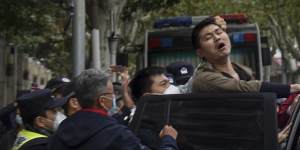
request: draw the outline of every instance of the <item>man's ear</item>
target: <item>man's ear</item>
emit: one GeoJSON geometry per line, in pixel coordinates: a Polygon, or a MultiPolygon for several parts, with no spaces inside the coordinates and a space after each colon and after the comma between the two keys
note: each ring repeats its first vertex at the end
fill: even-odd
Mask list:
{"type": "Polygon", "coordinates": [[[98,103],[100,107],[101,107],[105,109],[106,109],[105,103],[103,98],[99,97],[97,100],[98,103]]]}

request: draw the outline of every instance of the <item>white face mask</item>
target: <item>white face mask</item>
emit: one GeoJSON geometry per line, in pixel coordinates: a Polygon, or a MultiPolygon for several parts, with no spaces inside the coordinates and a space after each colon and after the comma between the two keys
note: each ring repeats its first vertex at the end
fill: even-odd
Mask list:
{"type": "Polygon", "coordinates": [[[57,112],[55,116],[55,119],[53,125],[53,131],[56,131],[58,128],[60,124],[63,120],[67,118],[64,114],[58,111],[57,112]]]}
{"type": "Polygon", "coordinates": [[[170,85],[164,92],[163,94],[181,94],[179,88],[173,85],[170,85]]]}

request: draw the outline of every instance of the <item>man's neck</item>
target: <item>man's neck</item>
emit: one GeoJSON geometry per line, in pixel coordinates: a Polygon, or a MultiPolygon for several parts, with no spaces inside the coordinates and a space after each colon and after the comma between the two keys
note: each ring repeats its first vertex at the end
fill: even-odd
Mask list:
{"type": "Polygon", "coordinates": [[[217,63],[212,64],[215,69],[221,72],[224,72],[230,74],[234,74],[235,72],[235,71],[232,64],[230,59],[226,59],[226,60],[215,62],[217,63]]]}
{"type": "Polygon", "coordinates": [[[228,74],[232,77],[237,80],[240,80],[240,78],[236,71],[235,71],[231,62],[229,58],[227,61],[222,61],[224,62],[220,61],[219,63],[212,64],[215,69],[221,72],[227,73],[228,74]]]}

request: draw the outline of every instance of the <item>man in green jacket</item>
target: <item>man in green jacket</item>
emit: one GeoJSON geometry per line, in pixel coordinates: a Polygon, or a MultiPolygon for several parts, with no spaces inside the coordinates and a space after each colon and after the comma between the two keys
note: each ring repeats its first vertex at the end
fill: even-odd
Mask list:
{"type": "Polygon", "coordinates": [[[230,59],[231,45],[230,39],[228,35],[225,30],[226,28],[226,24],[224,20],[219,17],[209,17],[204,20],[194,27],[192,34],[192,39],[193,45],[196,50],[198,55],[206,61],[196,69],[191,81],[192,89],[192,93],[205,92],[275,92],[277,95],[277,97],[288,97],[291,93],[300,92],[300,84],[279,84],[254,80],[253,80],[251,72],[247,67],[238,64],[232,63],[230,59]]]}

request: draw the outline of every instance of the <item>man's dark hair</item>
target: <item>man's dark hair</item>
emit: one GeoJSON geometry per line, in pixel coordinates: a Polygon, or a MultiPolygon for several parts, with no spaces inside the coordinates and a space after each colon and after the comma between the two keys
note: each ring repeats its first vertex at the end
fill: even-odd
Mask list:
{"type": "Polygon", "coordinates": [[[89,69],[84,71],[78,76],[74,79],[74,85],[75,97],[77,97],[80,105],[83,108],[89,108],[93,107],[96,103],[97,99],[104,93],[107,87],[107,84],[109,80],[109,75],[106,73],[96,69],[89,69]]]}
{"type": "Polygon", "coordinates": [[[216,24],[215,19],[214,17],[209,17],[205,19],[200,22],[193,28],[192,33],[192,43],[194,48],[197,49],[200,47],[200,41],[199,43],[200,39],[199,32],[205,27],[209,25],[214,24],[219,26],[220,25],[216,24]]]}
{"type": "Polygon", "coordinates": [[[135,101],[139,99],[144,93],[149,92],[150,92],[151,84],[152,86],[153,82],[151,79],[152,76],[164,74],[166,72],[164,68],[162,67],[147,67],[149,68],[145,68],[136,73],[136,74],[129,84],[129,86],[131,89],[132,96],[134,97],[135,101]]]}

